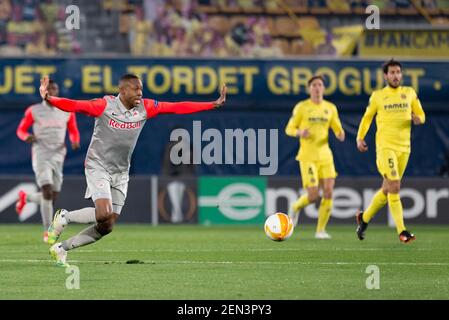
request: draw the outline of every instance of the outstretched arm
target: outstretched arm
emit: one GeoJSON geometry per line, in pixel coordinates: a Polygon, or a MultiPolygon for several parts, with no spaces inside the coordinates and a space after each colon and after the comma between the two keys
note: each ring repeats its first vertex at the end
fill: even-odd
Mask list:
{"type": "Polygon", "coordinates": [[[75,100],[55,97],[49,96],[48,91],[49,78],[46,76],[41,80],[40,93],[42,98],[52,105],[56,107],[61,110],[68,112],[78,112],[83,113],[90,116],[97,117],[101,115],[104,111],[107,103],[105,99],[83,100],[75,100]]]}
{"type": "Polygon", "coordinates": [[[35,141],[36,140],[34,136],[28,132],[29,129],[32,125],[34,121],[32,114],[32,110],[30,106],[25,112],[25,114],[20,123],[16,131],[17,136],[22,140],[30,143],[35,141]]]}
{"type": "Polygon", "coordinates": [[[178,102],[174,103],[168,102],[160,102],[156,100],[150,99],[144,99],[144,103],[148,118],[154,117],[160,114],[174,113],[177,114],[185,114],[198,112],[220,107],[225,103],[226,99],[226,93],[227,89],[226,85],[223,85],[221,90],[220,97],[216,101],[210,102],[178,102]]]}

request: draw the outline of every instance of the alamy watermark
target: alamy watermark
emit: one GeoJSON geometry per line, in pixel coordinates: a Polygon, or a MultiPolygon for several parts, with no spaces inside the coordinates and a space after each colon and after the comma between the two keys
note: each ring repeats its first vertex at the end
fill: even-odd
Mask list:
{"type": "Polygon", "coordinates": [[[375,29],[378,30],[380,29],[380,12],[379,8],[375,5],[370,5],[365,9],[365,13],[370,15],[366,18],[365,23],[365,25],[366,29],[371,30],[375,29]]]}
{"type": "Polygon", "coordinates": [[[80,28],[80,10],[78,6],[74,5],[69,5],[68,7],[67,5],[65,12],[68,16],[66,17],[65,24],[66,29],[71,30],[79,30],[80,28]]]}
{"type": "Polygon", "coordinates": [[[79,267],[72,265],[71,265],[65,269],[65,273],[70,275],[66,278],[65,285],[68,290],[76,289],[80,289],[80,272],[79,267]]]}
{"type": "Polygon", "coordinates": [[[380,270],[378,266],[376,265],[368,265],[364,273],[369,274],[365,282],[366,288],[369,290],[379,290],[380,288],[380,270]]]}
{"type": "Polygon", "coordinates": [[[170,160],[173,165],[188,164],[235,164],[260,165],[259,172],[260,175],[273,175],[277,173],[278,167],[278,129],[254,129],[250,128],[245,130],[239,129],[225,129],[224,134],[217,129],[211,128],[202,131],[201,125],[201,121],[193,121],[192,138],[189,131],[183,128],[178,128],[172,131],[170,135],[170,141],[177,142],[171,149],[170,154],[170,160]],[[203,146],[203,142],[207,142],[207,144],[203,146]]]}

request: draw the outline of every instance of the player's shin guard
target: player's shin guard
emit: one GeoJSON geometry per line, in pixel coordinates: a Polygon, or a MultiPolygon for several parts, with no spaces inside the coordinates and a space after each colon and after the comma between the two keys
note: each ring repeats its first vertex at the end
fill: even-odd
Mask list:
{"type": "Polygon", "coordinates": [[[397,230],[398,235],[399,234],[406,229],[404,224],[403,217],[403,210],[400,195],[396,193],[395,194],[391,193],[388,193],[388,202],[390,210],[390,212],[395,222],[397,230]]]}
{"type": "Polygon", "coordinates": [[[96,225],[92,225],[82,231],[78,234],[62,242],[62,248],[67,251],[73,249],[90,244],[97,241],[102,238],[102,236],[96,229],[96,225]]]}
{"type": "Polygon", "coordinates": [[[290,209],[289,214],[290,218],[291,218],[294,225],[296,226],[298,222],[299,218],[299,211],[303,208],[307,206],[310,202],[307,194],[304,194],[294,203],[290,209]]]}
{"type": "Polygon", "coordinates": [[[307,206],[310,202],[308,198],[308,194],[303,194],[292,206],[292,210],[295,212],[297,212],[301,210],[303,208],[307,206]]]}
{"type": "Polygon", "coordinates": [[[373,197],[369,206],[364,212],[362,218],[363,218],[363,222],[368,223],[375,215],[375,214],[387,204],[387,196],[383,192],[381,188],[373,197]]]}
{"type": "Polygon", "coordinates": [[[316,232],[320,232],[325,231],[327,223],[328,223],[331,213],[333,204],[333,200],[324,198],[321,201],[319,209],[319,214],[316,232]]]}

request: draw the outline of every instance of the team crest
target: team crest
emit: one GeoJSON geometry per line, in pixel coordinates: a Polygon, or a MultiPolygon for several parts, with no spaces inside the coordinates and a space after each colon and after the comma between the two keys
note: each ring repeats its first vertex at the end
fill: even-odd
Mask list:
{"type": "Polygon", "coordinates": [[[406,99],[407,98],[405,94],[401,94],[401,99],[406,99]]]}
{"type": "Polygon", "coordinates": [[[324,112],[326,115],[329,113],[328,109],[325,109],[324,112]]]}

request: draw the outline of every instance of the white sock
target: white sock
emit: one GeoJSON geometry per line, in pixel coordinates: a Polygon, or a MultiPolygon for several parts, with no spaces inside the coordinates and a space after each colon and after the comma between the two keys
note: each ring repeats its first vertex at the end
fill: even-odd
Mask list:
{"type": "Polygon", "coordinates": [[[66,213],[65,216],[67,223],[92,223],[96,222],[95,212],[95,208],[91,207],[81,209],[72,211],[66,213]]]}
{"type": "Polygon", "coordinates": [[[33,202],[31,203],[41,204],[42,194],[41,192],[36,192],[38,193],[31,193],[27,194],[26,199],[27,202],[33,202]]]}
{"type": "Polygon", "coordinates": [[[47,200],[43,198],[42,198],[40,202],[40,208],[43,226],[44,226],[44,230],[47,231],[51,223],[53,214],[53,204],[52,200],[47,200]]]}
{"type": "Polygon", "coordinates": [[[96,225],[92,225],[87,228],[83,230],[78,234],[62,242],[62,248],[67,251],[70,250],[75,249],[75,248],[87,245],[97,241],[102,238],[102,236],[96,229],[96,225]]]}

